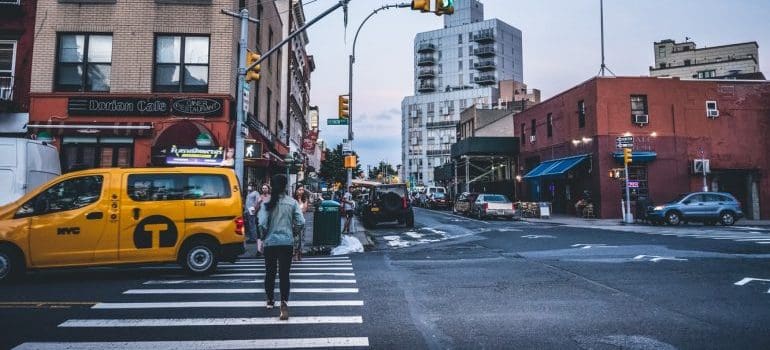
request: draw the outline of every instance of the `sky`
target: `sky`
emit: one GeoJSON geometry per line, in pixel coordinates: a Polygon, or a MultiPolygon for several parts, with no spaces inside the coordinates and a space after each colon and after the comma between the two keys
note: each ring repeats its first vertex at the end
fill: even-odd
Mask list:
{"type": "MultiPolygon", "coordinates": [[[[669,38],[681,42],[688,36],[700,48],[755,40],[759,45],[760,70],[770,76],[770,51],[765,51],[770,43],[770,0],[606,0],[604,4],[605,30],[605,61],[608,68],[618,76],[648,76],[650,66],[654,64],[653,42],[669,38]]],[[[443,28],[443,17],[401,7],[378,12],[363,26],[356,45],[356,61],[353,71],[353,110],[354,150],[358,153],[363,168],[384,161],[401,164],[401,100],[413,94],[413,44],[416,33],[443,28]]],[[[481,0],[485,8],[485,19],[498,18],[522,31],[524,82],[531,88],[541,89],[543,101],[598,74],[601,60],[599,0],[481,0]]],[[[347,126],[326,126],[326,118],[337,118],[337,96],[348,91],[348,60],[356,29],[369,13],[380,6],[400,2],[395,0],[351,0],[349,5],[348,24],[346,29],[341,8],[308,29],[309,43],[308,52],[314,56],[316,69],[311,76],[310,104],[319,106],[321,119],[320,136],[332,148],[347,136],[347,126]]],[[[339,0],[304,0],[307,22],[333,5],[339,0]]]]}

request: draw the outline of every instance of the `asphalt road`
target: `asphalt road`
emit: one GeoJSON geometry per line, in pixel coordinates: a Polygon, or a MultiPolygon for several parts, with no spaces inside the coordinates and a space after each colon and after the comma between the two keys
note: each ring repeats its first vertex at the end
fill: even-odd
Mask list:
{"type": "Polygon", "coordinates": [[[260,260],[252,259],[222,266],[216,275],[197,279],[187,276],[174,266],[143,268],[98,268],[35,272],[16,285],[0,287],[0,348],[74,347],[99,349],[144,348],[160,349],[314,347],[436,349],[770,349],[770,244],[760,244],[765,234],[770,242],[770,228],[637,227],[612,230],[594,227],[572,227],[543,223],[475,220],[416,208],[416,228],[410,229],[385,224],[372,231],[378,244],[375,251],[330,259],[306,260],[293,269],[290,323],[277,321],[278,311],[264,309],[260,260]]]}

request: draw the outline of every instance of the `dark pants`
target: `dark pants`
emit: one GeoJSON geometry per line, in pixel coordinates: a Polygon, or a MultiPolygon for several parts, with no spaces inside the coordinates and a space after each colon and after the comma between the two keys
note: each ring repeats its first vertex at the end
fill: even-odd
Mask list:
{"type": "Polygon", "coordinates": [[[276,271],[279,267],[280,290],[281,301],[288,301],[290,290],[290,273],[293,251],[293,246],[274,246],[264,248],[265,264],[265,275],[264,282],[265,292],[268,300],[275,300],[274,297],[276,271]]]}

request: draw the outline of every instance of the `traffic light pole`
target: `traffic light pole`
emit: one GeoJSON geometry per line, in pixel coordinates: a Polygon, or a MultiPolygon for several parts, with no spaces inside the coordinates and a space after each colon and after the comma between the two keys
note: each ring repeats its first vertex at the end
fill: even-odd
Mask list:
{"type": "MultiPolygon", "coordinates": [[[[385,5],[372,11],[362,22],[357,29],[354,39],[351,53],[349,57],[349,82],[348,99],[349,97],[348,106],[348,142],[351,142],[351,150],[352,148],[352,142],[354,138],[353,128],[352,130],[353,122],[353,108],[352,110],[353,102],[353,66],[355,62],[355,50],[358,36],[363,26],[372,16],[381,11],[386,9],[411,7],[411,4],[407,3],[395,4],[385,5]]],[[[347,185],[349,188],[352,184],[352,169],[348,167],[347,176],[347,185]]]]}
{"type": "Polygon", "coordinates": [[[630,201],[629,177],[628,167],[628,163],[624,161],[625,182],[626,208],[625,207],[626,213],[625,217],[626,221],[625,222],[630,224],[634,222],[634,220],[631,212],[630,201]]]}

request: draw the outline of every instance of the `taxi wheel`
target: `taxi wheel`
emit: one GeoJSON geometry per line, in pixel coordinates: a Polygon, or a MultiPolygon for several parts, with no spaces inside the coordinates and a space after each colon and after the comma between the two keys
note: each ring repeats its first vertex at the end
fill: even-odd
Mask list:
{"type": "Polygon", "coordinates": [[[0,284],[7,283],[15,279],[24,274],[25,268],[24,259],[17,250],[12,247],[6,246],[0,246],[0,284]]]}
{"type": "Polygon", "coordinates": [[[208,240],[196,239],[186,243],[181,255],[180,260],[182,267],[190,273],[196,275],[204,275],[212,273],[216,269],[218,261],[216,252],[217,252],[216,244],[213,243],[208,240]]]}

